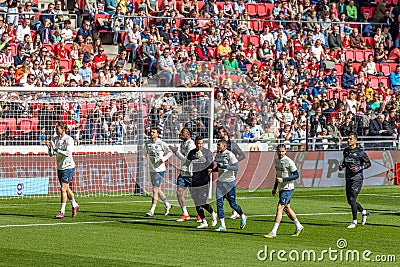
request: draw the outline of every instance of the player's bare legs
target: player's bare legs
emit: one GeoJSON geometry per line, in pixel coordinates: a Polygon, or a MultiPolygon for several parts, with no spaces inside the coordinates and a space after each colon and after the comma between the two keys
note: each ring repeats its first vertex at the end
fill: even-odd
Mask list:
{"type": "Polygon", "coordinates": [[[184,192],[185,188],[180,187],[177,189],[177,193],[178,201],[181,207],[185,207],[186,206],[186,202],[184,196],[184,192]]]}
{"type": "Polygon", "coordinates": [[[67,201],[67,199],[72,199],[68,197],[68,193],[67,192],[69,188],[69,185],[65,183],[61,183],[61,203],[66,203],[67,201]]]}
{"type": "Polygon", "coordinates": [[[281,222],[282,218],[283,211],[285,207],[285,205],[279,204],[278,203],[277,210],[275,219],[275,223],[279,223],[278,224],[281,222]]]}
{"type": "Polygon", "coordinates": [[[176,220],[179,222],[181,222],[186,220],[190,218],[188,211],[187,212],[186,201],[184,195],[185,187],[179,187],[179,185],[177,191],[177,196],[179,204],[182,210],[183,215],[182,216],[182,217],[176,220]]]}
{"type": "MultiPolygon", "coordinates": [[[[155,205],[157,204],[158,200],[158,199],[160,192],[160,190],[162,194],[163,194],[162,192],[159,187],[155,187],[154,185],[153,189],[153,193],[152,204],[155,205]]],[[[162,198],[161,195],[160,197],[162,198]]],[[[164,196],[165,198],[165,195],[164,196]]]]}
{"type": "Polygon", "coordinates": [[[80,207],[76,201],[75,201],[73,192],[72,191],[69,187],[69,184],[65,183],[61,183],[61,189],[60,187],[61,195],[61,206],[60,213],[55,217],[58,218],[62,218],[65,212],[66,204],[68,199],[69,199],[72,205],[72,217],[75,217],[77,212],[78,211],[80,207]]]}
{"type": "Polygon", "coordinates": [[[166,197],[163,191],[159,188],[158,189],[158,194],[159,198],[163,201],[167,198],[166,197]]]}
{"type": "Polygon", "coordinates": [[[296,215],[292,209],[290,208],[290,204],[285,205],[281,204],[278,204],[277,209],[274,226],[271,232],[267,235],[264,236],[270,238],[276,237],[276,234],[282,218],[283,211],[285,211],[285,212],[290,219],[294,222],[296,226],[296,230],[295,233],[291,236],[298,236],[304,229],[304,228],[297,219],[296,215]]]}
{"type": "Polygon", "coordinates": [[[295,212],[290,208],[290,204],[289,204],[285,206],[284,210],[288,217],[293,221],[297,219],[295,212]]]}

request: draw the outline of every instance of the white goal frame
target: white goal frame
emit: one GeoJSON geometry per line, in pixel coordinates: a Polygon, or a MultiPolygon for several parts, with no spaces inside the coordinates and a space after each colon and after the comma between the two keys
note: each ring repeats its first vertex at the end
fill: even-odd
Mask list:
{"type": "MultiPolygon", "coordinates": [[[[109,92],[113,94],[118,94],[137,93],[139,99],[139,103],[143,103],[143,97],[149,93],[164,93],[168,92],[172,93],[189,92],[193,93],[202,92],[209,93],[209,101],[207,118],[209,119],[208,128],[208,136],[207,140],[208,146],[211,150],[213,149],[214,115],[214,88],[194,88],[160,87],[142,87],[138,88],[128,87],[75,87],[73,88],[67,87],[0,87],[0,101],[11,94],[20,95],[25,93],[40,92],[48,93],[53,92],[94,92],[109,92]]],[[[127,145],[114,145],[110,146],[92,145],[79,145],[74,148],[74,153],[82,154],[89,153],[89,154],[102,153],[110,154],[117,153],[140,153],[141,142],[137,144],[127,145]]],[[[0,142],[0,149],[4,152],[12,155],[25,154],[32,154],[32,150],[42,154],[46,151],[43,146],[5,146],[0,142]]],[[[83,194],[85,196],[94,195],[107,196],[105,195],[114,196],[129,195],[144,192],[131,192],[120,194],[116,194],[100,192],[99,193],[83,194]]],[[[45,197],[39,194],[27,195],[22,194],[16,197],[45,197]]],[[[112,99],[114,95],[106,96],[99,96],[95,98],[112,99]]],[[[210,196],[211,198],[212,187],[210,185],[210,196]]],[[[55,162],[51,167],[57,168],[55,162]]],[[[2,155],[0,155],[0,161],[2,161],[2,155]]],[[[141,169],[145,166],[137,166],[141,169]]],[[[1,170],[1,164],[0,162],[0,172],[1,170]]],[[[144,172],[148,170],[143,169],[144,172]]],[[[0,178],[2,178],[1,173],[0,174],[0,178]]],[[[80,192],[77,193],[82,196],[80,192]]],[[[3,198],[0,194],[0,198],[3,198]]],[[[49,194],[48,196],[53,196],[49,194]]]]}

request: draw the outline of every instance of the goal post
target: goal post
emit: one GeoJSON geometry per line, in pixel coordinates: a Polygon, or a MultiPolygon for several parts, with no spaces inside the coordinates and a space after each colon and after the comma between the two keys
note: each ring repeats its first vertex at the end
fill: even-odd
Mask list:
{"type": "MultiPolygon", "coordinates": [[[[54,127],[56,122],[63,121],[69,126],[67,132],[74,140],[73,156],[76,163],[75,173],[71,187],[78,196],[116,196],[140,194],[152,191],[146,158],[143,153],[143,146],[151,126],[159,126],[162,130],[161,139],[170,144],[179,144],[179,130],[185,126],[193,132],[193,139],[198,134],[204,137],[208,147],[212,147],[214,127],[214,88],[173,88],[159,87],[153,88],[123,87],[68,87],[46,88],[6,87],[0,89],[0,198],[21,197],[47,197],[58,196],[59,188],[57,177],[55,158],[47,156],[46,140],[55,135],[54,127]]],[[[175,197],[176,177],[179,173],[180,162],[174,155],[167,163],[167,171],[162,187],[169,197],[175,197]]]]}

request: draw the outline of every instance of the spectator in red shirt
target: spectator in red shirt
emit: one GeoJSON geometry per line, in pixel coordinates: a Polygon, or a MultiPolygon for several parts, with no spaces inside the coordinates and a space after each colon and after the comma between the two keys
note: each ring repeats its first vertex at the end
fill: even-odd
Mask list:
{"type": "Polygon", "coordinates": [[[99,70],[103,70],[104,66],[105,66],[108,59],[106,54],[104,53],[104,49],[101,45],[98,50],[99,51],[98,54],[95,55],[93,61],[93,62],[97,73],[99,70]]]}
{"type": "Polygon", "coordinates": [[[63,38],[62,38],[60,42],[59,42],[55,48],[55,55],[59,56],[61,60],[62,59],[69,60],[69,52],[65,45],[65,42],[63,38]]]}

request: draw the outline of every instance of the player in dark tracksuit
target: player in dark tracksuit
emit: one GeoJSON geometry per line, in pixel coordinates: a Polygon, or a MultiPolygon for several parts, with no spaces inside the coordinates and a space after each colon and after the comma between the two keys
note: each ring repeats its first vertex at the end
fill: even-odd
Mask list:
{"type": "Polygon", "coordinates": [[[362,214],[362,220],[361,224],[364,225],[369,214],[356,200],[361,190],[363,182],[363,170],[371,167],[371,162],[364,150],[357,146],[357,137],[355,133],[350,133],[347,140],[348,146],[343,152],[343,160],[339,168],[341,171],[345,167],[346,191],[347,201],[351,207],[353,219],[352,223],[347,228],[355,228],[357,225],[357,211],[360,211],[362,214]]]}
{"type": "Polygon", "coordinates": [[[196,228],[208,228],[208,224],[204,213],[204,209],[208,211],[212,216],[212,226],[216,226],[217,222],[217,215],[214,211],[211,205],[207,204],[207,199],[209,191],[210,181],[210,172],[209,170],[213,168],[213,153],[208,149],[203,147],[203,137],[197,136],[195,140],[196,148],[190,151],[187,156],[187,160],[185,164],[190,172],[192,172],[192,183],[189,188],[191,195],[196,207],[196,210],[202,221],[200,225],[196,228]]]}

